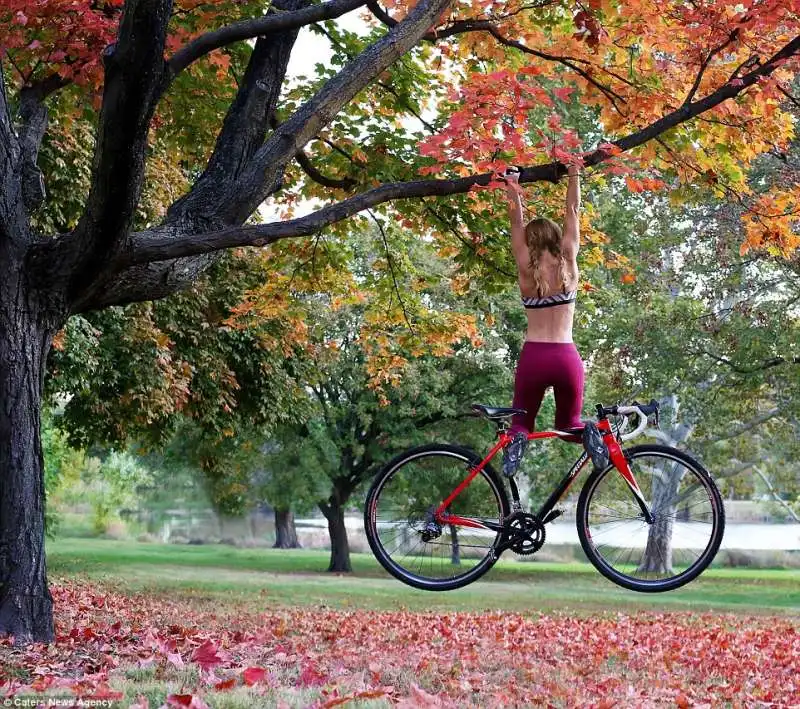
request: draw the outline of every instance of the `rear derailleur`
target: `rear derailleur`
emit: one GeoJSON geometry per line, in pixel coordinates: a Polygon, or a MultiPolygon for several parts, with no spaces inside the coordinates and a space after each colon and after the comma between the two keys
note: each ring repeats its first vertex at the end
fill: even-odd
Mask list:
{"type": "Polygon", "coordinates": [[[423,527],[421,533],[421,538],[423,542],[427,543],[441,536],[442,532],[442,527],[435,519],[435,511],[432,506],[426,513],[423,527]]]}

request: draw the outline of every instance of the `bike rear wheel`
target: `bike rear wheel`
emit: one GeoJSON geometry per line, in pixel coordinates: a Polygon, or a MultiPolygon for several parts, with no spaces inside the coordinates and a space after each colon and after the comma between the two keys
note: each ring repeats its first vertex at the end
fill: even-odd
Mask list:
{"type": "Polygon", "coordinates": [[[471,583],[489,570],[496,560],[495,547],[501,539],[502,520],[509,514],[509,504],[505,489],[494,471],[487,465],[453,501],[447,509],[448,513],[487,526],[480,528],[458,525],[433,525],[432,513],[482,460],[478,455],[467,449],[451,445],[435,444],[411,449],[394,458],[377,475],[367,496],[365,511],[365,532],[371,548],[377,559],[388,572],[406,584],[425,590],[451,590],[471,583]]]}
{"type": "Polygon", "coordinates": [[[652,523],[647,522],[641,509],[624,479],[613,466],[593,473],[587,480],[580,494],[577,509],[577,525],[580,542],[589,560],[608,579],[628,589],[645,592],[659,592],[675,589],[694,579],[710,564],[719,548],[724,530],[724,510],[720,494],[710,475],[700,463],[681,451],[666,446],[642,445],[625,450],[631,469],[654,518],[652,523]]]}

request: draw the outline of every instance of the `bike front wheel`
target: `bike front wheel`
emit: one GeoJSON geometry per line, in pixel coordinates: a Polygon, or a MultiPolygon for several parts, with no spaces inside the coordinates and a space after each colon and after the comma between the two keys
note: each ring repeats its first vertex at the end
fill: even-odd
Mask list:
{"type": "Polygon", "coordinates": [[[433,520],[433,513],[481,461],[480,457],[470,450],[451,445],[437,444],[411,449],[393,459],[378,473],[368,493],[365,509],[365,532],[374,555],[388,572],[405,583],[424,590],[451,590],[471,583],[489,570],[496,560],[495,546],[500,542],[503,519],[509,514],[509,504],[505,489],[494,471],[487,465],[451,503],[445,512],[461,519],[460,524],[440,525],[433,520]]]}
{"type": "Polygon", "coordinates": [[[719,490],[710,475],[701,464],[683,452],[666,446],[642,445],[625,450],[630,467],[652,515],[649,523],[629,486],[613,465],[590,475],[581,491],[577,508],[577,523],[580,542],[589,560],[608,579],[628,589],[645,592],[661,592],[675,589],[697,577],[712,561],[719,548],[724,530],[724,510],[719,490]]]}

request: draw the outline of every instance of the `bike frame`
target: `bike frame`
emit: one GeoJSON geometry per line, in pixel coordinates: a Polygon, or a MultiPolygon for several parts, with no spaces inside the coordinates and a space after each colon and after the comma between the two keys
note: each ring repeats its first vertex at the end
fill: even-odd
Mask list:
{"type": "MultiPolygon", "coordinates": [[[[464,479],[437,508],[434,513],[434,520],[439,524],[485,529],[497,532],[503,531],[503,524],[450,514],[446,510],[455,499],[502,449],[511,442],[512,438],[506,430],[500,430],[497,442],[482,461],[470,471],[464,479]]],[[[611,462],[625,481],[638,503],[646,520],[651,523],[652,516],[646,501],[636,481],[623,450],[614,433],[608,420],[603,418],[597,424],[609,452],[609,457],[611,462]]],[[[546,522],[557,504],[572,484],[588,460],[588,454],[584,450],[535,515],[540,521],[546,522]]],[[[549,430],[528,433],[528,441],[557,438],[574,441],[576,434],[562,431],[549,430]]],[[[519,491],[513,478],[509,479],[515,511],[520,509],[519,491]]]]}

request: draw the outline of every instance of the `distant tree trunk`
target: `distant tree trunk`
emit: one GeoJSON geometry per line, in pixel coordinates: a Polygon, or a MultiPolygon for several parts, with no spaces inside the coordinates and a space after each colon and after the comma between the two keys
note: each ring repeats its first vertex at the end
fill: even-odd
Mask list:
{"type": "Polygon", "coordinates": [[[667,503],[676,498],[679,485],[685,473],[685,467],[676,464],[672,466],[671,470],[665,472],[661,480],[653,479],[652,509],[658,510],[658,519],[650,526],[644,557],[637,571],[641,573],[673,574],[672,562],[673,554],[672,538],[676,513],[676,505],[667,503]]]}
{"type": "Polygon", "coordinates": [[[291,509],[281,510],[274,508],[276,539],[274,548],[288,549],[295,548],[302,548],[298,540],[293,513],[291,509]]]}
{"type": "MultiPolygon", "coordinates": [[[[673,554],[672,539],[676,510],[674,505],[666,505],[667,501],[674,499],[686,469],[681,465],[675,464],[670,471],[666,471],[661,481],[654,478],[651,504],[652,508],[659,511],[659,519],[650,527],[644,556],[637,573],[673,574],[672,562],[673,554]]],[[[665,430],[660,431],[658,437],[661,442],[672,447],[679,447],[688,440],[694,429],[694,423],[679,421],[678,414],[679,405],[677,396],[673,394],[661,403],[671,415],[671,425],[665,430]]]]}
{"type": "Polygon", "coordinates": [[[451,563],[454,565],[460,565],[461,561],[460,556],[460,549],[456,526],[450,524],[451,548],[451,563]]]}
{"type": "Polygon", "coordinates": [[[352,568],[350,559],[349,544],[344,518],[345,514],[345,506],[351,491],[345,490],[334,482],[333,493],[327,502],[320,503],[319,507],[327,519],[331,546],[331,553],[328,571],[333,572],[351,572],[352,568]]]}
{"type": "MultiPolygon", "coordinates": [[[[8,241],[0,247],[0,262],[6,275],[0,285],[0,635],[10,634],[19,645],[33,641],[48,642],[53,639],[52,600],[47,584],[44,542],[44,468],[40,434],[41,403],[45,362],[55,330],[52,319],[20,275],[8,266],[12,245],[8,241]]],[[[0,242],[5,238],[0,229],[0,242]]]]}

